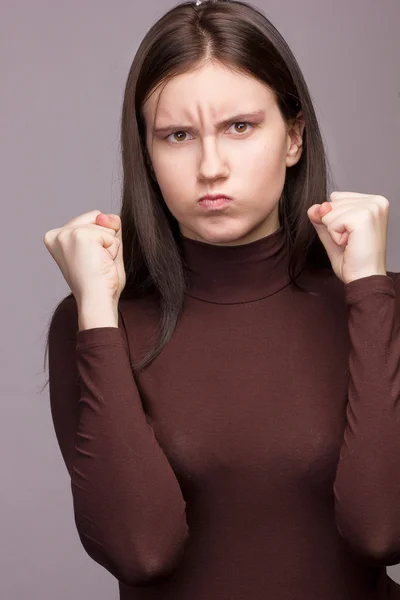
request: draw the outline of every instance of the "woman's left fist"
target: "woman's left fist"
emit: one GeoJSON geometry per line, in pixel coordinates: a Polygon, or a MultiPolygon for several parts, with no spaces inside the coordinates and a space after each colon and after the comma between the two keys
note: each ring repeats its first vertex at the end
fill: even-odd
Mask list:
{"type": "Polygon", "coordinates": [[[335,273],[345,284],[360,278],[378,274],[387,276],[386,269],[387,232],[389,212],[389,200],[381,195],[371,195],[352,192],[335,192],[330,195],[331,202],[313,205],[308,209],[307,214],[325,248],[335,273]]]}

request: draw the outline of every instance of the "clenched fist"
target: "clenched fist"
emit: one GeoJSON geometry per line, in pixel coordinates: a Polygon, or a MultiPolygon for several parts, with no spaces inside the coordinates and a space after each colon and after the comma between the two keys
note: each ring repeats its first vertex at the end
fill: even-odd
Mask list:
{"type": "Polygon", "coordinates": [[[109,299],[117,303],[126,283],[126,276],[123,261],[121,222],[119,215],[107,215],[98,210],[94,210],[78,216],[66,223],[63,227],[47,231],[43,239],[46,247],[58,265],[78,304],[82,303],[87,298],[109,299]]]}

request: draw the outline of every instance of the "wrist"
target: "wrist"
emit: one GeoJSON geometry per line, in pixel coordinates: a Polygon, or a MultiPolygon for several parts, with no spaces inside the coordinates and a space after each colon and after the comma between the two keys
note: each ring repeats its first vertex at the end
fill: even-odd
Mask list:
{"type": "Polygon", "coordinates": [[[107,298],[100,298],[97,296],[96,298],[90,297],[81,298],[77,303],[78,307],[78,324],[79,330],[101,327],[118,327],[118,302],[107,298]]]}

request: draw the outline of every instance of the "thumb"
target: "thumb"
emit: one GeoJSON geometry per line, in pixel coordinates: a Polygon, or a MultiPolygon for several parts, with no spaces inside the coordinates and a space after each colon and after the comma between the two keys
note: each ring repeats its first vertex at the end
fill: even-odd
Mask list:
{"type": "Polygon", "coordinates": [[[326,202],[321,204],[314,204],[307,210],[307,214],[319,237],[331,261],[343,251],[340,247],[343,244],[337,244],[333,239],[326,226],[321,220],[326,214],[332,210],[331,203],[326,202]]]}
{"type": "Polygon", "coordinates": [[[121,220],[119,215],[114,214],[110,214],[100,213],[96,219],[102,226],[109,227],[116,231],[117,237],[121,232],[121,220]]]}
{"type": "Polygon", "coordinates": [[[329,240],[331,240],[331,237],[321,219],[332,210],[331,203],[325,202],[321,204],[314,204],[307,210],[307,214],[312,224],[316,230],[323,244],[324,242],[325,248],[327,243],[329,244],[329,240]]]}
{"type": "Polygon", "coordinates": [[[323,204],[318,203],[313,205],[308,209],[307,214],[309,218],[314,226],[323,225],[321,219],[332,210],[332,205],[328,202],[321,203],[323,204]]]}

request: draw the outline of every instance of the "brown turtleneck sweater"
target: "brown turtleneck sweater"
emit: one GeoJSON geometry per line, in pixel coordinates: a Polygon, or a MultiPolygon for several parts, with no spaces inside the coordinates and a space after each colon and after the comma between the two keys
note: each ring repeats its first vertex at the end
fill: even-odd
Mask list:
{"type": "Polygon", "coordinates": [[[172,339],[153,363],[138,376],[129,366],[146,349],[158,320],[156,297],[119,299],[119,326],[79,330],[75,298],[65,299],[52,320],[49,343],[50,395],[55,432],[71,479],[75,520],[80,539],[88,555],[119,579],[120,600],[378,600],[400,598],[400,587],[388,577],[385,566],[400,563],[400,273],[366,277],[344,285],[330,269],[304,270],[298,282],[318,295],[301,293],[288,283],[286,253],[282,227],[269,236],[246,245],[223,247],[183,238],[183,256],[190,275],[183,312],[172,339]]]}

